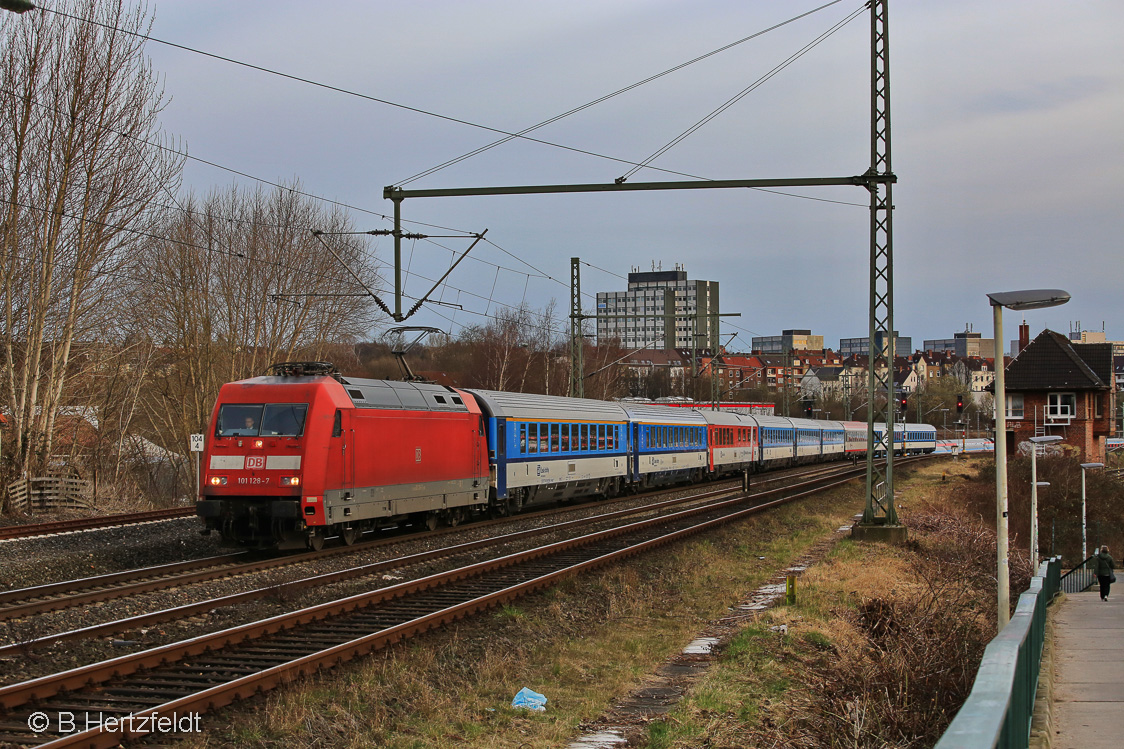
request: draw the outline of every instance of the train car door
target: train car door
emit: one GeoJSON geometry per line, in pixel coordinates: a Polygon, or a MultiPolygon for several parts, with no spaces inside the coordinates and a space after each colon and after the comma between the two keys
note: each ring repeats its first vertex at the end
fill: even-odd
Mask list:
{"type": "Polygon", "coordinates": [[[354,485],[354,435],[351,410],[337,409],[334,417],[327,458],[327,466],[328,484],[325,488],[351,489],[354,485]],[[331,486],[333,476],[339,482],[337,486],[331,486]]]}
{"type": "MultiPolygon", "coordinates": [[[[477,428],[471,431],[471,449],[473,457],[473,486],[480,486],[480,478],[486,478],[488,474],[483,465],[482,455],[488,448],[485,439],[484,415],[477,415],[477,428]]],[[[496,446],[497,452],[504,443],[506,422],[502,420],[497,420],[497,437],[496,446]]]]}

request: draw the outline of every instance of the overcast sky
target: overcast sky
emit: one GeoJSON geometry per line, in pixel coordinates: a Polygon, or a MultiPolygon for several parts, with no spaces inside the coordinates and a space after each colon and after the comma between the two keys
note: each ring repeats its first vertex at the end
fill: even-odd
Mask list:
{"type": "MultiPolygon", "coordinates": [[[[1124,4],[1110,0],[1067,3],[1021,0],[890,3],[893,150],[896,328],[914,340],[950,337],[968,325],[989,336],[992,323],[986,292],[1055,286],[1073,294],[1069,305],[1027,314],[1032,330],[1106,329],[1110,339],[1124,339],[1124,44],[1124,4]]],[[[491,0],[411,2],[156,0],[154,37],[411,107],[506,131],[520,130],[817,7],[823,1],[491,0]]],[[[684,264],[690,278],[721,281],[722,306],[735,349],[748,349],[750,336],[808,327],[834,348],[841,337],[866,336],[868,312],[868,194],[858,186],[783,190],[803,198],[741,189],[406,200],[404,219],[471,231],[488,230],[488,237],[454,273],[442,297],[465,308],[428,307],[409,321],[447,329],[481,322],[501,304],[558,302],[560,315],[568,314],[569,258],[575,255],[610,273],[583,266],[581,282],[589,313],[594,292],[623,289],[629,269],[684,264]]],[[[392,207],[381,190],[496,139],[496,133],[290,80],[157,44],[147,48],[171,98],[162,121],[194,156],[270,181],[299,179],[308,193],[352,205],[357,229],[387,229],[392,207]]],[[[865,12],[653,163],[657,167],[709,179],[857,176],[869,168],[869,16],[865,12]]],[[[532,133],[538,139],[630,162],[641,161],[863,5],[859,0],[844,1],[532,133]]],[[[517,140],[407,185],[412,188],[611,182],[629,169],[626,163],[517,140]]],[[[407,294],[422,294],[448,266],[452,253],[429,242],[406,243],[407,294]]],[[[193,162],[184,185],[199,192],[245,179],[193,162]]],[[[683,178],[646,168],[629,178],[633,182],[683,178]]],[[[392,240],[380,238],[370,248],[383,264],[391,260],[392,240]]],[[[1007,338],[1013,338],[1020,314],[1006,313],[1007,338]]],[[[463,249],[467,241],[441,239],[446,248],[463,249]]]]}

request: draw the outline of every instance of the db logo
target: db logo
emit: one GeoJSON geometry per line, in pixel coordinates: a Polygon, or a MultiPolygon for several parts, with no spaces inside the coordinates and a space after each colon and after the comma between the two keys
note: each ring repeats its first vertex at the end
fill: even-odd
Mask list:
{"type": "Polygon", "coordinates": [[[265,465],[265,456],[249,456],[246,460],[246,468],[249,470],[264,469],[265,465]]]}

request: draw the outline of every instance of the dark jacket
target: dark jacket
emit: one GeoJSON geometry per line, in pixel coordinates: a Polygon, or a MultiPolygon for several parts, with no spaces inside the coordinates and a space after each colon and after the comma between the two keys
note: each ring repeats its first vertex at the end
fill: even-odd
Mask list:
{"type": "Polygon", "coordinates": [[[1095,567],[1094,571],[1097,576],[1109,576],[1115,568],[1115,563],[1113,558],[1108,552],[1100,551],[1095,558],[1095,567]]]}

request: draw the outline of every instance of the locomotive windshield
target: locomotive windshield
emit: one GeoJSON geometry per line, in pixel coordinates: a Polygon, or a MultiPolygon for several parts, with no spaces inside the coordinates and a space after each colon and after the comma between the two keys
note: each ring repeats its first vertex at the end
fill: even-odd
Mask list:
{"type": "Polygon", "coordinates": [[[224,404],[220,409],[216,432],[217,436],[300,436],[303,431],[308,404],[224,404]]]}

